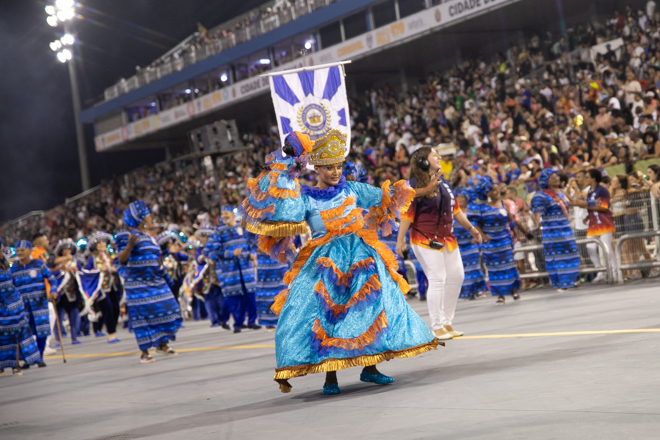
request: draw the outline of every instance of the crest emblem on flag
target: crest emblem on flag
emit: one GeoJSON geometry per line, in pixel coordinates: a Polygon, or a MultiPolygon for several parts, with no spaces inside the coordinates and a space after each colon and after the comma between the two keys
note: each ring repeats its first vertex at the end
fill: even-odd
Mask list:
{"type": "MultiPolygon", "coordinates": [[[[285,71],[280,73],[274,73],[270,75],[270,87],[282,143],[289,133],[296,131],[306,134],[313,140],[317,140],[333,129],[340,131],[345,134],[350,144],[350,127],[348,102],[346,92],[344,70],[342,64],[308,70],[285,71]]],[[[347,145],[347,154],[351,145],[347,145]]]]}

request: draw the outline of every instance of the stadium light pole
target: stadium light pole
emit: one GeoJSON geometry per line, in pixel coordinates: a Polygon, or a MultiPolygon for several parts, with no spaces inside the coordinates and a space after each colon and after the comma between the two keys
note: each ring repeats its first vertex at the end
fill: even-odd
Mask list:
{"type": "Polygon", "coordinates": [[[51,27],[56,27],[62,24],[64,33],[60,39],[50,43],[50,48],[57,53],[57,59],[62,63],[68,64],[70,84],[72,92],[72,96],[77,143],[82,187],[83,192],[90,188],[90,182],[83,127],[79,121],[78,116],[81,110],[81,103],[75,64],[74,48],[76,40],[72,32],[72,27],[71,22],[75,17],[75,9],[76,3],[72,0],[57,0],[54,5],[46,5],[45,10],[48,15],[47,22],[51,27]]]}

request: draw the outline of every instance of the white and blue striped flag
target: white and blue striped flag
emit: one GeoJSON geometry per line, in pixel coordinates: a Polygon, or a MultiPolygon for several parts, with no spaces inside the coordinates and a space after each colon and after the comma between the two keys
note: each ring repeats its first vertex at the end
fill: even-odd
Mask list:
{"type": "Polygon", "coordinates": [[[275,110],[282,144],[287,134],[293,131],[297,131],[309,135],[312,140],[316,140],[334,128],[345,134],[347,138],[347,144],[346,152],[350,151],[350,116],[345,84],[344,70],[342,65],[336,65],[317,69],[278,74],[271,74],[270,79],[271,94],[275,110]]]}

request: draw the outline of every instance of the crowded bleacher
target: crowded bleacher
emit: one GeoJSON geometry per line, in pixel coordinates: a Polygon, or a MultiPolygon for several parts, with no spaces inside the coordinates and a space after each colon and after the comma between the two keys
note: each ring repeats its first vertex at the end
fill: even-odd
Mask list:
{"type": "MultiPolygon", "coordinates": [[[[602,23],[581,25],[567,30],[566,35],[530,35],[525,46],[512,45],[507,51],[485,58],[469,60],[445,72],[436,72],[408,90],[397,90],[389,86],[366,91],[361,95],[352,97],[352,148],[349,159],[366,167],[372,184],[408,177],[410,155],[422,145],[440,146],[445,158],[442,169],[455,187],[472,185],[482,176],[491,176],[494,181],[506,184],[522,215],[526,213],[541,170],[550,167],[565,175],[567,191],[576,190],[575,176],[579,171],[595,168],[605,171],[605,183],[618,200],[646,195],[660,196],[658,121],[660,74],[660,30],[654,2],[649,1],[645,12],[627,7],[602,23]],[[600,52],[588,50],[597,44],[604,46],[600,52]]],[[[259,172],[266,155],[280,144],[276,126],[262,132],[242,135],[246,151],[216,159],[219,181],[215,183],[213,170],[198,161],[178,160],[140,169],[111,181],[103,182],[99,190],[24,221],[3,224],[0,233],[8,242],[30,238],[37,232],[45,232],[53,244],[65,237],[80,239],[97,230],[113,231],[121,226],[121,214],[131,200],[144,199],[151,207],[156,225],[161,229],[179,229],[189,236],[203,223],[219,224],[220,206],[192,206],[191,197],[220,190],[224,204],[235,205],[243,198],[246,180],[259,172]]],[[[642,228],[651,227],[647,218],[642,228]]]]}

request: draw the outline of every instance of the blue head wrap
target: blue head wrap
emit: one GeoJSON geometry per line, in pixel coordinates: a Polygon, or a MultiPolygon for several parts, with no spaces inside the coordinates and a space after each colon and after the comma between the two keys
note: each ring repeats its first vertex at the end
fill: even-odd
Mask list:
{"type": "Polygon", "coordinates": [[[150,209],[143,200],[138,200],[130,203],[129,208],[124,211],[123,218],[125,225],[129,227],[136,228],[150,213],[150,209]]]}
{"type": "Polygon", "coordinates": [[[98,231],[89,235],[87,239],[87,247],[93,250],[99,242],[104,241],[110,243],[113,239],[112,235],[102,231],[98,231]]]}
{"type": "Polygon", "coordinates": [[[309,153],[314,145],[314,143],[307,135],[300,133],[294,131],[288,134],[285,138],[284,143],[289,143],[294,150],[294,156],[298,157],[305,153],[309,153]]]}
{"type": "Polygon", "coordinates": [[[456,197],[461,196],[465,198],[469,204],[474,199],[474,195],[471,190],[465,187],[458,187],[453,190],[453,192],[456,197]]]}
{"type": "Polygon", "coordinates": [[[482,200],[487,200],[488,196],[488,192],[490,192],[493,187],[493,180],[488,176],[483,176],[478,182],[475,188],[475,193],[477,197],[482,200]]]}
{"type": "Polygon", "coordinates": [[[21,240],[17,242],[16,241],[15,248],[17,249],[21,248],[28,249],[28,250],[33,249],[33,246],[31,242],[26,240],[21,240]]]}
{"type": "Polygon", "coordinates": [[[558,172],[550,168],[546,168],[541,172],[541,176],[539,178],[537,182],[537,185],[540,190],[544,190],[548,189],[548,183],[549,177],[553,174],[558,172]]]}
{"type": "Polygon", "coordinates": [[[69,238],[65,238],[67,239],[63,239],[59,240],[55,248],[54,253],[57,256],[61,256],[62,251],[65,249],[70,249],[72,254],[76,254],[77,248],[76,243],[71,239],[69,238]]]}
{"type": "Polygon", "coordinates": [[[344,169],[344,175],[351,175],[355,177],[357,182],[364,183],[368,183],[369,177],[367,172],[361,165],[351,162],[346,162],[344,169]]]}
{"type": "Polygon", "coordinates": [[[165,231],[157,235],[156,240],[159,246],[163,247],[171,242],[175,241],[177,238],[173,232],[169,231],[165,231]]]}
{"type": "Polygon", "coordinates": [[[223,205],[221,209],[221,211],[226,211],[231,212],[233,213],[235,208],[231,205],[223,205]]]}

